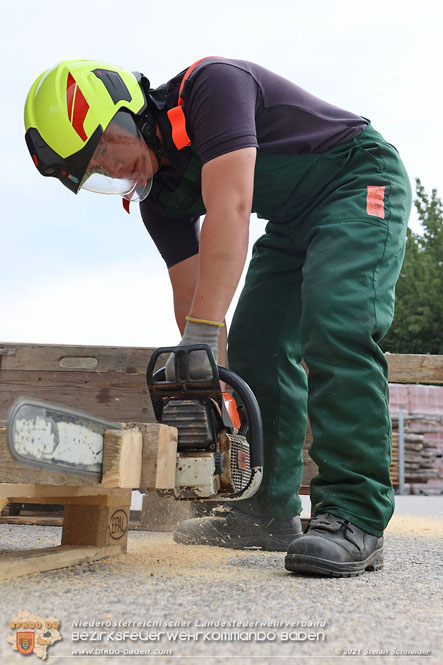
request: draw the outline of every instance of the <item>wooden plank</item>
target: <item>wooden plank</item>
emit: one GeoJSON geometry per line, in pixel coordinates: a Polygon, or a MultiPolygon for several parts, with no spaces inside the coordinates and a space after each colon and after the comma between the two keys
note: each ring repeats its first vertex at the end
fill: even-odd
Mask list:
{"type": "Polygon", "coordinates": [[[132,493],[127,490],[121,490],[126,494],[110,494],[94,495],[72,496],[48,496],[22,497],[13,500],[16,502],[30,504],[34,503],[54,505],[98,505],[113,506],[122,504],[130,506],[132,497],[132,493]]]}
{"type": "MultiPolygon", "coordinates": [[[[0,524],[10,524],[34,526],[48,526],[63,527],[63,516],[52,517],[48,515],[35,514],[35,515],[28,514],[13,516],[12,515],[0,517],[0,524]]],[[[148,530],[141,524],[140,519],[133,519],[130,516],[129,526],[129,530],[148,530]]]]}
{"type": "MultiPolygon", "coordinates": [[[[74,481],[74,475],[48,471],[34,467],[27,466],[19,463],[14,460],[11,455],[7,443],[7,433],[6,428],[0,426],[0,488],[2,483],[34,483],[38,478],[39,484],[50,485],[71,485],[74,481]]],[[[100,482],[100,478],[92,477],[75,476],[75,483],[81,486],[97,486],[100,482]]]]}
{"type": "Polygon", "coordinates": [[[121,500],[122,496],[127,496],[130,504],[131,493],[128,489],[112,488],[103,487],[102,485],[92,486],[63,486],[36,484],[0,483],[0,497],[4,497],[17,503],[51,503],[55,504],[74,503],[94,503],[98,505],[114,499],[121,500]],[[39,500],[33,502],[34,498],[39,500]]]}
{"type": "Polygon", "coordinates": [[[34,372],[23,370],[6,370],[0,369],[0,419],[6,419],[12,405],[20,396],[34,397],[44,401],[67,406],[113,422],[154,422],[155,418],[144,375],[140,374],[121,374],[65,371],[61,372],[48,371],[34,372]]]}
{"type": "Polygon", "coordinates": [[[63,517],[53,517],[37,515],[32,516],[30,515],[20,515],[18,516],[8,516],[0,517],[0,524],[17,524],[22,525],[45,526],[56,526],[61,527],[63,524],[63,517]]]}
{"type": "Polygon", "coordinates": [[[26,551],[14,551],[0,554],[0,580],[10,579],[26,575],[87,563],[122,554],[125,550],[124,545],[114,544],[106,547],[84,546],[59,546],[26,551]]]}
{"type": "Polygon", "coordinates": [[[102,486],[111,487],[130,488],[136,488],[140,487],[142,464],[142,433],[136,429],[129,429],[125,430],[106,430],[104,436],[102,474],[102,486]]]}
{"type": "Polygon", "coordinates": [[[397,383],[443,383],[443,355],[397,354],[386,353],[385,355],[388,362],[388,377],[390,382],[397,383]]]}
{"type": "Polygon", "coordinates": [[[35,372],[48,371],[64,371],[81,372],[86,370],[101,373],[105,372],[129,374],[145,374],[148,361],[154,349],[150,347],[133,347],[66,345],[12,343],[0,342],[0,346],[4,348],[6,352],[2,359],[2,370],[23,370],[35,372]]]}
{"type": "MultiPolygon", "coordinates": [[[[139,374],[144,376],[148,361],[154,349],[150,347],[124,347],[110,346],[33,344],[0,342],[0,346],[6,351],[2,358],[2,370],[24,370],[34,372],[50,371],[61,372],[68,370],[73,373],[86,371],[100,373],[139,374]]],[[[443,356],[423,354],[386,354],[389,370],[389,380],[395,382],[430,383],[443,383],[443,356]]]]}

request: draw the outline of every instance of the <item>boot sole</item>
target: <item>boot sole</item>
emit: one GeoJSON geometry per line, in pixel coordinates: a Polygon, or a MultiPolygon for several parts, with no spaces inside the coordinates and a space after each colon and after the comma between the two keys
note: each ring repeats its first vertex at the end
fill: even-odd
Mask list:
{"type": "Polygon", "coordinates": [[[334,577],[352,577],[361,575],[366,571],[377,571],[383,569],[383,549],[378,549],[363,561],[342,563],[321,559],[307,555],[295,554],[288,554],[285,559],[285,567],[288,571],[293,572],[320,575],[334,577]]]}
{"type": "Polygon", "coordinates": [[[214,546],[232,549],[259,549],[263,551],[267,551],[286,552],[290,543],[304,533],[293,534],[286,539],[274,539],[263,537],[259,544],[256,538],[241,537],[237,538],[224,540],[220,537],[219,539],[212,539],[201,536],[200,538],[191,536],[175,531],[173,535],[173,539],[177,544],[188,545],[197,545],[214,546]]]}

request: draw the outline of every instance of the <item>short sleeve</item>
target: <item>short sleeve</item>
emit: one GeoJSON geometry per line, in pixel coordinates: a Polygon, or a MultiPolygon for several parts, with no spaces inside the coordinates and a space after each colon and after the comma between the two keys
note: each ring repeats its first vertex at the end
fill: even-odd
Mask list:
{"type": "Polygon", "coordinates": [[[220,155],[246,147],[258,147],[255,118],[259,92],[259,88],[252,75],[235,65],[220,63],[213,63],[206,66],[191,79],[184,98],[183,107],[187,120],[187,126],[194,144],[201,157],[203,164],[220,155]]]}
{"type": "Polygon", "coordinates": [[[140,210],[143,222],[168,268],[198,253],[200,229],[199,217],[184,217],[174,216],[166,211],[160,203],[148,198],[140,204],[140,210]]]}

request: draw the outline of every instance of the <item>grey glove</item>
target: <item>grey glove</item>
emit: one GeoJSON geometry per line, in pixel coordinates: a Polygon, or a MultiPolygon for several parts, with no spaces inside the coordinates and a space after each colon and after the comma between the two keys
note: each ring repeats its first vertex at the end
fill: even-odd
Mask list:
{"type": "MultiPolygon", "coordinates": [[[[224,325],[216,322],[212,323],[188,320],[183,337],[179,344],[181,346],[195,344],[207,344],[210,348],[215,360],[216,365],[218,360],[218,340],[221,327],[224,325]]],[[[189,370],[191,379],[199,379],[206,380],[212,378],[212,370],[209,362],[207,353],[204,351],[194,351],[189,356],[189,370]]],[[[167,381],[175,381],[175,373],[174,354],[171,354],[166,364],[165,369],[166,377],[167,381]]]]}

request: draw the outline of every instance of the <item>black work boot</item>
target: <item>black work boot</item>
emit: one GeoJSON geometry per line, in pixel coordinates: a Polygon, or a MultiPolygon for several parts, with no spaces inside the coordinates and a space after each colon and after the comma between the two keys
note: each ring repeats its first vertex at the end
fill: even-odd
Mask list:
{"type": "Polygon", "coordinates": [[[178,524],[172,538],[176,543],[188,545],[209,545],[235,549],[239,549],[251,547],[269,551],[286,551],[290,543],[296,538],[302,536],[301,522],[299,516],[285,518],[279,517],[260,517],[243,513],[237,508],[233,508],[220,517],[205,517],[186,520],[178,524]]]}
{"type": "Polygon", "coordinates": [[[285,568],[292,572],[307,573],[337,577],[347,577],[360,575],[366,570],[380,570],[383,566],[383,538],[370,534],[348,521],[328,513],[323,513],[316,516],[310,520],[307,530],[303,535],[290,544],[285,561],[285,568]]]}

